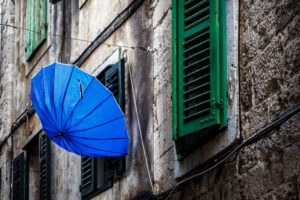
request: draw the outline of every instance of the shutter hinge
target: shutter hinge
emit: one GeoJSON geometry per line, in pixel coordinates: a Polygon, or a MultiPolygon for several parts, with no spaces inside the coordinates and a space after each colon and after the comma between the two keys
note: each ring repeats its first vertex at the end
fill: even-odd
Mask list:
{"type": "Polygon", "coordinates": [[[223,99],[221,99],[219,103],[218,101],[216,105],[217,107],[218,108],[222,109],[223,107],[223,99]]]}
{"type": "Polygon", "coordinates": [[[218,101],[214,99],[212,99],[211,106],[222,109],[223,107],[223,99],[222,99],[219,101],[218,101]]]}

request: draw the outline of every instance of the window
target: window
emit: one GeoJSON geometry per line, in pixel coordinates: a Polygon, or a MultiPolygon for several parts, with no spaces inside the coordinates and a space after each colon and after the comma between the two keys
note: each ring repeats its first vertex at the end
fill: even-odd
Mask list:
{"type": "Polygon", "coordinates": [[[173,27],[173,55],[172,72],[173,95],[172,99],[173,109],[173,137],[176,141],[179,160],[181,155],[190,148],[190,143],[195,141],[195,137],[199,141],[203,142],[214,133],[221,129],[227,124],[226,99],[226,60],[225,17],[225,5],[224,1],[218,0],[173,0],[172,5],[174,7],[172,23],[173,27]]]}
{"type": "MultiPolygon", "coordinates": [[[[106,157],[92,158],[83,156],[81,163],[81,193],[83,198],[89,198],[94,196],[104,191],[109,188],[113,185],[114,176],[124,173],[125,169],[125,157],[115,158],[106,157]]],[[[118,102],[122,110],[124,111],[124,59],[122,59],[114,65],[107,66],[96,78],[111,91],[118,102]]]]}
{"type": "Polygon", "coordinates": [[[16,200],[34,199],[47,200],[51,200],[50,169],[51,165],[50,156],[50,140],[44,132],[39,134],[34,134],[24,146],[25,154],[24,152],[14,159],[13,164],[13,199],[16,200]]]}
{"type": "Polygon", "coordinates": [[[21,153],[19,156],[14,159],[13,164],[13,200],[25,200],[25,188],[24,169],[24,153],[21,153]]]}
{"type": "Polygon", "coordinates": [[[26,29],[30,31],[26,31],[26,44],[25,48],[26,54],[26,61],[30,60],[33,55],[44,41],[46,40],[47,20],[47,0],[27,0],[27,20],[26,29]]]}

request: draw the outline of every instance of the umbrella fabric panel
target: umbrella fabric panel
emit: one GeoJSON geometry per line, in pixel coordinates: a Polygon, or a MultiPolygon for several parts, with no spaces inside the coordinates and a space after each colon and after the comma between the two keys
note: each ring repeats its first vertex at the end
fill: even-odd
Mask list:
{"type": "Polygon", "coordinates": [[[54,95],[53,91],[54,87],[54,80],[55,68],[54,64],[51,65],[42,69],[42,74],[43,74],[42,78],[42,82],[40,82],[41,87],[45,88],[44,89],[44,100],[45,105],[51,116],[56,125],[57,123],[57,116],[53,105],[54,103],[54,95]]]}
{"type": "Polygon", "coordinates": [[[62,113],[62,107],[65,95],[66,95],[66,90],[74,68],[74,66],[54,63],[53,65],[55,66],[54,85],[53,94],[55,94],[54,97],[54,107],[56,111],[57,119],[57,125],[60,130],[62,129],[62,117],[61,119],[62,113]]]}
{"type": "Polygon", "coordinates": [[[59,130],[57,129],[55,121],[52,117],[49,116],[52,116],[46,106],[44,102],[45,102],[44,88],[44,84],[41,84],[43,80],[42,73],[38,73],[32,80],[31,83],[32,83],[30,96],[35,109],[40,118],[42,124],[45,129],[55,132],[59,130]],[[34,87],[32,86],[35,85],[34,87]]]}
{"type": "MultiPolygon", "coordinates": [[[[84,96],[89,97],[87,98],[80,99],[76,105],[68,118],[66,123],[63,127],[63,132],[70,129],[70,127],[74,126],[79,122],[85,118],[88,114],[92,112],[103,104],[111,95],[111,94],[101,83],[95,78],[94,77],[84,92],[84,96]]],[[[100,123],[101,119],[95,119],[100,123]]],[[[118,113],[120,113],[119,110],[118,113]]]]}
{"type": "Polygon", "coordinates": [[[78,120],[74,120],[70,128],[69,128],[64,132],[68,132],[84,130],[89,129],[91,128],[105,125],[107,123],[112,122],[120,118],[124,118],[124,116],[122,112],[120,112],[120,109],[116,103],[115,99],[111,94],[109,97],[104,100],[104,101],[99,103],[97,107],[91,112],[87,113],[84,117],[78,120]]]}
{"type": "Polygon", "coordinates": [[[125,122],[123,118],[118,118],[120,119],[113,120],[99,126],[94,127],[80,130],[68,131],[70,132],[65,133],[66,136],[71,135],[72,137],[89,139],[92,140],[97,140],[116,139],[121,139],[121,140],[125,139],[129,140],[127,134],[127,132],[125,122]]]}
{"type": "Polygon", "coordinates": [[[60,120],[65,123],[68,119],[71,113],[78,102],[81,101],[78,81],[80,81],[82,85],[83,93],[86,89],[94,77],[84,72],[76,67],[74,67],[66,91],[65,96],[63,100],[62,119],[60,120]]]}

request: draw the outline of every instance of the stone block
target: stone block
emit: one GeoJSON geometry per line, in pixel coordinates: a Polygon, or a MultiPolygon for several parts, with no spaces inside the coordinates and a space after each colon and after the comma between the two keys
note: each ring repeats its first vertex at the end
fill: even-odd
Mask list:
{"type": "Polygon", "coordinates": [[[172,10],[171,9],[171,0],[155,0],[153,4],[153,27],[156,28],[160,25],[166,16],[167,15],[171,14],[172,10]]]}
{"type": "Polygon", "coordinates": [[[242,106],[244,111],[248,111],[252,106],[253,105],[252,101],[253,97],[253,85],[252,80],[253,74],[253,70],[252,68],[253,62],[252,62],[245,66],[241,66],[240,71],[240,86],[241,104],[242,106]]]}
{"type": "Polygon", "coordinates": [[[264,100],[279,90],[281,75],[281,71],[284,71],[284,55],[283,48],[280,41],[280,37],[275,37],[272,41],[266,48],[258,57],[258,58],[254,60],[253,67],[253,84],[255,96],[255,104],[262,102],[264,100]]]}
{"type": "Polygon", "coordinates": [[[289,147],[286,148],[283,157],[283,174],[285,182],[290,181],[299,176],[300,168],[300,159],[299,161],[300,155],[300,137],[298,137],[298,142],[289,147]]]}
{"type": "Polygon", "coordinates": [[[251,145],[247,147],[246,147],[240,151],[240,154],[238,162],[239,166],[239,174],[243,174],[252,168],[256,165],[258,164],[260,156],[260,152],[256,145],[251,145]]]}
{"type": "MultiPolygon", "coordinates": [[[[300,69],[300,37],[299,34],[297,38],[296,36],[293,40],[290,40],[286,46],[284,48],[285,63],[285,67],[283,75],[284,79],[286,80],[294,76],[294,75],[299,74],[300,69]]],[[[299,17],[298,19],[300,20],[299,17]]],[[[300,24],[299,25],[300,27],[300,24]]]]}
{"type": "Polygon", "coordinates": [[[242,181],[245,182],[245,187],[243,188],[243,192],[247,194],[247,198],[250,200],[258,199],[264,194],[263,179],[262,179],[265,168],[264,164],[261,162],[258,163],[258,164],[249,170],[247,174],[242,175],[243,178],[242,181]]]}
{"type": "Polygon", "coordinates": [[[245,139],[250,137],[250,136],[254,134],[263,128],[268,122],[268,106],[266,101],[263,102],[253,107],[248,112],[244,113],[243,112],[242,121],[242,134],[245,139]]]}
{"type": "Polygon", "coordinates": [[[278,32],[281,30],[290,22],[297,12],[299,13],[300,5],[299,1],[297,0],[281,0],[276,4],[275,13],[275,24],[276,32],[278,32]]]}

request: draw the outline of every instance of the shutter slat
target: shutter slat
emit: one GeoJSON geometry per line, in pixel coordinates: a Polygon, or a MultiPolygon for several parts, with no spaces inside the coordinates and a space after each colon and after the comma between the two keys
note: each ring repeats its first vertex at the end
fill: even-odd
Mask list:
{"type": "Polygon", "coordinates": [[[209,2],[209,0],[205,0],[193,6],[188,9],[187,8],[184,12],[185,15],[192,11],[193,10],[199,7],[208,2],[209,2]]]}
{"type": "Polygon", "coordinates": [[[189,72],[185,73],[184,77],[185,79],[190,77],[200,72],[209,68],[209,65],[207,65],[205,66],[200,68],[194,71],[189,72]]]}
{"type": "Polygon", "coordinates": [[[201,76],[196,78],[197,79],[191,80],[193,81],[188,82],[183,86],[186,86],[184,87],[189,86],[198,82],[203,79],[207,77],[209,77],[210,74],[205,74],[201,76]]]}
{"type": "MultiPolygon", "coordinates": [[[[189,21],[191,21],[204,13],[209,11],[209,7],[207,7],[201,10],[201,11],[194,14],[188,17],[184,20],[184,21],[187,25],[189,21]]],[[[199,19],[199,20],[210,16],[207,15],[203,17],[199,19]]],[[[196,23],[198,21],[197,19],[196,23]]]]}
{"type": "Polygon", "coordinates": [[[188,43],[193,42],[193,41],[202,37],[205,35],[210,33],[208,29],[207,31],[203,32],[200,34],[196,33],[198,34],[195,36],[190,37],[190,39],[185,39],[185,42],[184,40],[183,45],[186,45],[188,43]]]}
{"type": "Polygon", "coordinates": [[[190,69],[191,68],[198,64],[199,64],[205,61],[209,61],[210,57],[209,56],[202,58],[202,59],[187,65],[184,67],[184,70],[190,69]]]}
{"type": "Polygon", "coordinates": [[[206,58],[209,58],[209,48],[207,48],[203,50],[190,56],[185,58],[184,61],[185,62],[186,62],[196,57],[199,58],[203,57],[199,55],[206,53],[207,54],[208,54],[208,56],[206,58]]]}
{"type": "Polygon", "coordinates": [[[184,52],[185,54],[192,50],[197,49],[195,48],[199,47],[204,44],[210,41],[209,40],[209,39],[203,41],[202,42],[195,45],[194,45],[190,48],[185,49],[184,52]]]}
{"type": "Polygon", "coordinates": [[[187,95],[199,89],[209,85],[208,81],[207,83],[205,83],[203,84],[188,90],[186,90],[184,94],[187,95]]]}
{"type": "Polygon", "coordinates": [[[187,0],[189,1],[185,1],[184,6],[187,6],[192,3],[197,1],[199,0],[187,0]]]}
{"type": "Polygon", "coordinates": [[[185,111],[189,111],[193,109],[198,107],[207,103],[210,103],[210,100],[205,100],[207,101],[202,101],[202,102],[189,107],[186,107],[185,111]]]}
{"type": "Polygon", "coordinates": [[[183,119],[186,121],[187,121],[191,119],[204,113],[208,113],[210,110],[210,108],[205,108],[207,109],[202,110],[199,112],[194,113],[194,114],[189,115],[183,119]]]}

